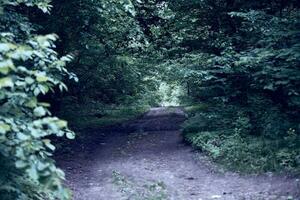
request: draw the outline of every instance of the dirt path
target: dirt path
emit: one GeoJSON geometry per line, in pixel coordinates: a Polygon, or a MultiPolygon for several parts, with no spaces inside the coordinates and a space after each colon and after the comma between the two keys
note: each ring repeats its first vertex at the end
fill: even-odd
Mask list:
{"type": "Polygon", "coordinates": [[[184,144],[179,131],[180,125],[184,120],[184,113],[178,108],[153,108],[141,119],[114,129],[103,131],[91,131],[88,138],[76,147],[75,152],[71,155],[66,155],[58,158],[59,165],[66,171],[67,179],[67,184],[73,191],[75,200],[158,200],[168,199],[173,200],[200,200],[213,199],[236,200],[251,199],[255,200],[264,199],[288,199],[288,196],[294,196],[294,199],[300,199],[300,184],[298,179],[281,176],[268,175],[250,176],[243,176],[233,173],[221,172],[203,155],[192,151],[191,147],[184,144]]]}

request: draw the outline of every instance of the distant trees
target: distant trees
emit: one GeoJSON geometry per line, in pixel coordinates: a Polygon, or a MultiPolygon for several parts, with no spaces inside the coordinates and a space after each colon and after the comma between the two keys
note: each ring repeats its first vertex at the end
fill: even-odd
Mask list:
{"type": "Polygon", "coordinates": [[[40,20],[38,15],[32,19],[42,26],[41,31],[49,29],[60,36],[61,40],[58,44],[58,51],[63,53],[66,52],[74,54],[74,61],[67,68],[76,74],[80,81],[78,84],[71,84],[69,95],[77,97],[79,103],[90,101],[98,101],[104,104],[121,104],[125,102],[134,102],[129,99],[140,99],[142,95],[152,88],[156,83],[149,83],[149,77],[152,77],[155,70],[150,73],[148,59],[145,55],[146,49],[149,42],[137,20],[137,11],[132,2],[128,0],[124,1],[117,0],[101,1],[84,0],[79,2],[74,0],[68,1],[54,0],[52,4],[53,6],[52,15],[43,19],[45,20],[40,20]]]}

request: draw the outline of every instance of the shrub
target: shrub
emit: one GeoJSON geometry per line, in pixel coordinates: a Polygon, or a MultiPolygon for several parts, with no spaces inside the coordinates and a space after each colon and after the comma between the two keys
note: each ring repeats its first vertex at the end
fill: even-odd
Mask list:
{"type": "Polygon", "coordinates": [[[57,87],[62,91],[67,89],[65,84],[61,80],[64,75],[77,79],[74,75],[68,72],[65,68],[66,63],[71,60],[71,56],[66,56],[59,58],[57,54],[53,49],[55,48],[54,41],[58,38],[54,35],[47,35],[43,36],[31,34],[32,26],[27,19],[17,12],[16,6],[21,2],[28,6],[37,6],[45,12],[49,11],[50,5],[46,1],[41,0],[37,1],[6,1],[0,5],[4,11],[0,30],[0,141],[0,199],[6,200],[15,199],[70,199],[70,193],[62,184],[64,177],[63,171],[56,167],[54,162],[51,157],[55,147],[51,142],[50,136],[56,136],[61,137],[66,135],[70,139],[74,138],[74,133],[67,128],[67,122],[51,115],[48,103],[38,101],[39,97],[48,93],[57,87]]]}
{"type": "Polygon", "coordinates": [[[213,159],[213,160],[231,170],[235,170],[241,172],[256,172],[279,171],[286,171],[300,173],[300,164],[299,160],[300,150],[300,138],[295,129],[291,128],[287,128],[286,124],[293,125],[282,118],[282,113],[277,113],[277,118],[273,119],[277,112],[258,114],[254,117],[251,113],[252,118],[249,117],[249,112],[241,111],[234,117],[234,107],[230,108],[217,107],[211,108],[212,104],[209,110],[196,113],[185,122],[183,129],[183,133],[186,141],[192,144],[197,149],[201,150],[213,159]],[[265,127],[256,128],[257,123],[264,121],[265,127]],[[264,130],[260,132],[254,132],[258,130],[264,130]],[[275,124],[276,119],[279,121],[275,124]],[[230,121],[232,123],[226,123],[230,121]]]}

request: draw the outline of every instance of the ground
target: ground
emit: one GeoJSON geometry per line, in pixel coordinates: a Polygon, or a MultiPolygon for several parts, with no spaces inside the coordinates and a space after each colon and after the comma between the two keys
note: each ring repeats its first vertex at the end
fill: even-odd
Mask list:
{"type": "Polygon", "coordinates": [[[285,175],[275,175],[271,173],[259,175],[241,175],[236,173],[225,171],[211,161],[204,155],[194,150],[183,142],[179,127],[185,118],[184,112],[179,108],[153,108],[140,119],[117,126],[96,130],[87,131],[88,137],[73,145],[73,152],[57,157],[57,161],[60,167],[65,170],[67,179],[66,184],[73,190],[74,200],[165,200],[205,200],[214,199],[235,200],[284,199],[300,199],[300,184],[299,179],[285,175]]]}

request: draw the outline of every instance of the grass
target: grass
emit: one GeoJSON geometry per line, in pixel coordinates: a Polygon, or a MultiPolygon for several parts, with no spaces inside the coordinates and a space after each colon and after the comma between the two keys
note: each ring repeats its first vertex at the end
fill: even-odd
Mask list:
{"type": "Polygon", "coordinates": [[[276,141],[266,140],[261,137],[242,137],[238,135],[225,136],[217,132],[208,132],[190,133],[186,135],[186,140],[190,142],[194,147],[201,150],[211,157],[214,160],[226,167],[227,169],[244,173],[262,172],[284,170],[292,171],[294,166],[293,162],[294,162],[293,158],[294,156],[289,149],[281,148],[276,146],[276,141]]]}
{"type": "Polygon", "coordinates": [[[95,103],[90,103],[86,105],[73,105],[69,107],[63,108],[64,112],[59,114],[61,118],[66,119],[69,123],[70,128],[77,130],[81,130],[93,128],[94,129],[112,125],[124,122],[130,120],[134,119],[146,112],[150,107],[145,105],[139,106],[131,105],[133,106],[109,106],[94,102],[95,103]]]}
{"type": "Polygon", "coordinates": [[[118,187],[119,191],[123,193],[124,197],[128,197],[125,199],[132,200],[165,200],[169,199],[167,194],[167,190],[165,184],[162,182],[154,182],[138,183],[131,180],[127,177],[126,177],[119,172],[113,171],[112,176],[113,180],[113,184],[118,187]]]}
{"type": "Polygon", "coordinates": [[[184,106],[184,108],[185,112],[189,115],[194,115],[198,112],[204,111],[208,109],[208,105],[203,103],[204,104],[199,104],[184,106]]]}

